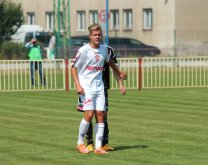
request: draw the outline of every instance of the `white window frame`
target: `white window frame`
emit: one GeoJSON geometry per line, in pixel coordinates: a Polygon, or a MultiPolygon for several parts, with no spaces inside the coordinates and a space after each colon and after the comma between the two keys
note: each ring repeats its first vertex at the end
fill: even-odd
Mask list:
{"type": "Polygon", "coordinates": [[[85,11],[77,11],[77,13],[78,27],[77,26],[78,30],[85,30],[86,28],[86,16],[85,11]]]}
{"type": "Polygon", "coordinates": [[[46,12],[46,26],[48,27],[46,27],[48,31],[53,31],[54,29],[54,13],[52,12],[46,12]]]}
{"type": "Polygon", "coordinates": [[[133,22],[131,21],[133,20],[132,17],[132,9],[125,9],[124,11],[123,9],[124,15],[124,29],[132,29],[133,22]]]}
{"type": "Polygon", "coordinates": [[[27,15],[27,21],[28,25],[34,25],[35,23],[35,13],[33,12],[28,12],[27,15]]]}
{"type": "Polygon", "coordinates": [[[110,20],[110,29],[114,30],[118,30],[119,28],[119,10],[111,10],[110,13],[111,13],[110,16],[111,17],[110,20]]]}
{"type": "Polygon", "coordinates": [[[143,9],[143,29],[146,30],[151,30],[153,27],[153,15],[152,8],[146,8],[148,9],[143,9]]]}
{"type": "Polygon", "coordinates": [[[90,13],[90,24],[97,23],[98,23],[98,11],[96,10],[91,10],[90,13]]]}

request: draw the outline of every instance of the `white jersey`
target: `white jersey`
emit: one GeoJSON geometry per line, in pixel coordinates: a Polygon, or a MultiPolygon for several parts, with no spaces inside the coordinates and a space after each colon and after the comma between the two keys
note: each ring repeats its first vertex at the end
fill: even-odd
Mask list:
{"type": "Polygon", "coordinates": [[[73,60],[71,65],[74,67],[76,67],[78,70],[78,75],[80,83],[85,92],[88,92],[92,94],[103,90],[104,88],[104,86],[102,78],[103,67],[105,62],[109,62],[109,58],[107,49],[105,45],[100,44],[100,47],[96,49],[91,47],[89,44],[86,44],[79,49],[76,56],[73,60]]]}

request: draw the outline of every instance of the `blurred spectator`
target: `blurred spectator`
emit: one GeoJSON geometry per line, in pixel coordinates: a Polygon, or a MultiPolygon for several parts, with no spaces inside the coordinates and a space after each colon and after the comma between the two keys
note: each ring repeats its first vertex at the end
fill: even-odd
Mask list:
{"type": "Polygon", "coordinates": [[[49,43],[49,59],[53,60],[54,58],[55,60],[55,51],[56,41],[56,37],[54,33],[55,32],[49,32],[49,34],[51,37],[49,43]]]}
{"type": "Polygon", "coordinates": [[[35,70],[38,70],[40,78],[40,81],[42,85],[46,85],[45,76],[43,75],[42,64],[42,54],[41,47],[38,43],[36,38],[32,38],[31,41],[26,44],[25,45],[26,48],[30,49],[29,53],[30,65],[31,77],[31,81],[32,85],[35,85],[35,70]]]}

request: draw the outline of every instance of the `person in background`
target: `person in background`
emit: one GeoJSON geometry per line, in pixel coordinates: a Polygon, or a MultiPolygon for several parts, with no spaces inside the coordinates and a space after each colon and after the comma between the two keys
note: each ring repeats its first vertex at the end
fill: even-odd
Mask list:
{"type": "Polygon", "coordinates": [[[49,32],[49,36],[51,37],[49,43],[48,48],[49,46],[49,59],[54,60],[55,58],[55,51],[56,41],[56,37],[54,32],[49,32]]]}
{"type": "Polygon", "coordinates": [[[41,47],[38,43],[37,39],[36,38],[32,38],[30,42],[26,43],[25,46],[26,48],[30,49],[29,54],[30,64],[31,80],[31,84],[34,85],[35,85],[35,70],[38,70],[40,78],[41,85],[46,85],[45,76],[43,75],[42,62],[42,52],[41,47]]]}
{"type": "Polygon", "coordinates": [[[95,115],[96,120],[95,131],[95,145],[94,154],[105,154],[109,153],[102,149],[102,141],[104,129],[104,117],[105,105],[104,84],[102,78],[103,67],[105,62],[107,62],[120,78],[124,78],[126,75],[118,69],[113,61],[109,59],[108,52],[106,46],[101,44],[102,34],[102,28],[97,24],[93,24],[88,27],[89,33],[90,42],[79,49],[75,57],[72,61],[71,66],[71,73],[75,83],[76,91],[80,96],[83,103],[84,117],[80,123],[78,137],[77,148],[79,152],[85,154],[89,154],[90,152],[86,147],[84,143],[84,138],[93,117],[95,115]]]}
{"type": "MultiPolygon", "coordinates": [[[[109,146],[108,144],[109,138],[109,130],[107,117],[108,107],[108,89],[110,89],[110,76],[109,65],[106,63],[105,62],[103,73],[103,79],[105,90],[104,89],[105,94],[106,104],[106,110],[104,113],[104,132],[102,142],[102,149],[106,151],[114,151],[114,148],[109,146]]],[[[94,148],[93,143],[93,126],[92,121],[89,126],[88,130],[86,134],[87,145],[87,149],[92,152],[94,148]]],[[[121,91],[122,95],[124,95],[126,94],[126,90],[123,85],[122,82],[122,81],[119,77],[114,71],[113,73],[117,81],[121,91]]],[[[110,46],[107,46],[109,58],[113,60],[116,65],[118,65],[116,57],[116,55],[113,50],[110,46]]],[[[83,103],[80,97],[78,99],[77,110],[81,112],[83,112],[83,103]]]]}

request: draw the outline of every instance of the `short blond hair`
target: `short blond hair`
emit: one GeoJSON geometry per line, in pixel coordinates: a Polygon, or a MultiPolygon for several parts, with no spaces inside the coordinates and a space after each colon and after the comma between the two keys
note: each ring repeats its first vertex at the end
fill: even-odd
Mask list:
{"type": "Polygon", "coordinates": [[[92,32],[92,31],[96,31],[100,30],[102,33],[102,29],[100,25],[96,23],[92,24],[88,27],[89,34],[93,33],[92,32]]]}

